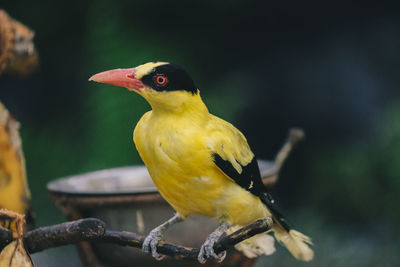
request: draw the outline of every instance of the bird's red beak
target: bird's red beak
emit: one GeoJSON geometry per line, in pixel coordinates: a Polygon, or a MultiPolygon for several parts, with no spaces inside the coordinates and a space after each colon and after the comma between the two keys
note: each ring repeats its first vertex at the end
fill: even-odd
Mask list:
{"type": "Polygon", "coordinates": [[[135,78],[136,68],[128,68],[126,69],[116,69],[102,72],[94,75],[89,78],[89,81],[94,81],[96,82],[125,87],[132,90],[139,90],[139,89],[144,87],[143,83],[138,79],[135,78]]]}

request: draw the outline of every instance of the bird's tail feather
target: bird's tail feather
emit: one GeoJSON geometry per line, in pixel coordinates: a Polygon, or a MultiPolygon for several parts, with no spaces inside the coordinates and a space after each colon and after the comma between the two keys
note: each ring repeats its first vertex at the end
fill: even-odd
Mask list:
{"type": "MultiPolygon", "coordinates": [[[[259,256],[263,254],[268,255],[272,254],[276,251],[274,244],[275,241],[273,237],[267,233],[261,233],[243,241],[235,245],[235,248],[243,253],[246,257],[250,258],[254,258],[259,256]]],[[[232,226],[229,230],[228,234],[240,229],[242,227],[236,226],[232,226]]]]}
{"type": "MultiPolygon", "coordinates": [[[[276,239],[289,250],[289,251],[296,259],[304,261],[311,261],[314,256],[314,251],[307,245],[312,245],[311,239],[307,236],[295,230],[291,229],[288,231],[279,224],[274,224],[272,230],[276,239]]],[[[254,258],[264,254],[269,256],[275,252],[274,239],[272,236],[267,233],[261,233],[243,241],[237,244],[235,248],[243,253],[246,257],[250,258],[254,258]]],[[[229,229],[229,233],[233,232],[239,229],[241,227],[235,226],[229,229]]]]}
{"type": "Polygon", "coordinates": [[[296,259],[304,261],[311,261],[314,256],[314,251],[307,245],[312,245],[311,239],[307,236],[291,228],[284,217],[277,209],[274,204],[274,201],[269,193],[265,193],[259,196],[261,200],[266,206],[271,213],[275,223],[272,229],[277,240],[287,248],[296,259]]]}
{"type": "MultiPolygon", "coordinates": [[[[289,251],[296,259],[304,261],[311,261],[314,256],[314,251],[308,246],[313,244],[309,237],[291,228],[284,217],[276,208],[274,204],[274,199],[267,193],[259,195],[261,200],[272,215],[272,219],[274,220],[274,225],[272,226],[272,230],[276,239],[289,250],[289,251]]],[[[259,256],[263,254],[269,255],[275,253],[274,241],[273,237],[267,233],[261,233],[241,242],[234,247],[244,253],[247,257],[252,258],[259,256]]],[[[234,226],[229,229],[230,230],[228,234],[241,228],[237,226],[234,226]]]]}
{"type": "Polygon", "coordinates": [[[310,261],[313,259],[314,253],[312,249],[307,245],[312,245],[311,239],[307,236],[295,230],[291,229],[288,231],[278,224],[273,227],[274,234],[276,239],[288,249],[289,251],[296,259],[304,261],[310,261]]]}

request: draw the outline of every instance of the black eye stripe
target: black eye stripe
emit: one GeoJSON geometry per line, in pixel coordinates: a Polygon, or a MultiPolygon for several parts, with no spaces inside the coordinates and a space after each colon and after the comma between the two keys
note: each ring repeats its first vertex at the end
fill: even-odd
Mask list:
{"type": "Polygon", "coordinates": [[[148,86],[157,91],[188,91],[194,94],[197,93],[197,89],[193,81],[189,75],[180,67],[174,64],[164,64],[166,65],[161,65],[154,68],[154,70],[141,78],[141,81],[148,86]],[[166,81],[159,83],[156,78],[161,75],[165,76],[166,81]]]}

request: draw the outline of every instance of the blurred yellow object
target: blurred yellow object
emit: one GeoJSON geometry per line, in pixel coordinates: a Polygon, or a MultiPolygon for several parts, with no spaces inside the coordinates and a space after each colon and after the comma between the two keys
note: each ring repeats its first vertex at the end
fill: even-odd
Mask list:
{"type": "Polygon", "coordinates": [[[0,226],[12,230],[13,234],[13,238],[17,238],[10,243],[1,251],[0,256],[0,267],[33,267],[33,264],[29,255],[26,251],[23,244],[23,240],[25,224],[25,216],[11,211],[2,209],[0,212],[0,226]]]}
{"type": "Polygon", "coordinates": [[[0,103],[0,208],[11,210],[22,214],[26,214],[30,212],[30,193],[28,187],[26,176],[25,162],[22,150],[21,141],[18,130],[19,128],[19,123],[14,120],[6,108],[0,103]]]}

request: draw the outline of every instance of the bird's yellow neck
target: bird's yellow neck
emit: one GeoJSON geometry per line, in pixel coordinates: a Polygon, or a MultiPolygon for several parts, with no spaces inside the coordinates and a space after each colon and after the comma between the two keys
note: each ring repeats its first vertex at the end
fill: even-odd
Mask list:
{"type": "Polygon", "coordinates": [[[183,116],[193,116],[194,114],[199,115],[204,114],[204,115],[208,114],[208,110],[201,98],[199,92],[195,94],[185,91],[173,91],[157,92],[149,91],[147,92],[143,92],[142,95],[148,102],[151,106],[154,114],[163,114],[183,116]]]}

